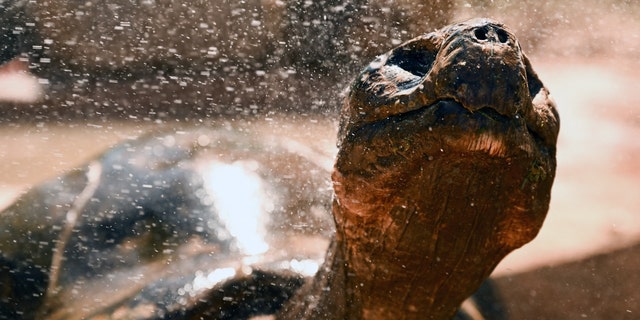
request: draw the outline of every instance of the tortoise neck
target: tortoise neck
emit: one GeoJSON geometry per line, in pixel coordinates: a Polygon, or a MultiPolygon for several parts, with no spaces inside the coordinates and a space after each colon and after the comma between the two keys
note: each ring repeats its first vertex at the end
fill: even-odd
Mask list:
{"type": "MultiPolygon", "coordinates": [[[[452,319],[461,303],[471,293],[459,288],[460,283],[456,281],[456,275],[443,276],[442,270],[428,270],[431,263],[428,257],[419,258],[412,253],[385,252],[377,250],[370,243],[347,238],[349,232],[343,228],[338,227],[336,235],[330,246],[324,263],[312,282],[299,292],[281,312],[277,319],[452,319]]],[[[479,281],[461,284],[476,288],[485,276],[475,276],[479,281]]],[[[334,211],[345,209],[334,204],[334,211]]]]}
{"type": "MultiPolygon", "coordinates": [[[[344,306],[344,319],[449,319],[453,317],[462,302],[470,293],[460,289],[457,279],[454,275],[444,275],[437,264],[432,262],[435,253],[427,255],[424,250],[420,250],[421,243],[413,243],[414,250],[408,250],[392,239],[402,233],[389,225],[385,228],[367,228],[368,221],[347,219],[338,223],[335,244],[331,249],[332,258],[327,260],[324,270],[332,272],[333,276],[329,276],[329,289],[340,288],[332,300],[321,301],[327,305],[317,307],[324,309],[334,306],[344,306]]],[[[334,204],[334,216],[338,218],[350,215],[346,208],[334,204]]],[[[407,216],[414,214],[407,212],[407,216]]]]}
{"type": "MultiPolygon", "coordinates": [[[[333,214],[336,227],[335,239],[328,252],[326,262],[308,290],[301,293],[302,299],[292,299],[292,303],[303,300],[302,308],[318,310],[309,313],[301,312],[295,319],[448,319],[454,316],[461,303],[475,291],[506,254],[531,239],[542,220],[523,215],[536,197],[527,197],[519,187],[528,165],[526,161],[514,161],[507,166],[502,159],[479,156],[477,161],[457,160],[449,158],[435,159],[421,167],[397,166],[405,170],[395,174],[386,174],[370,177],[353,172],[336,170],[333,174],[334,192],[333,214]],[[457,170],[439,170],[448,166],[457,170]],[[494,177],[508,177],[501,180],[494,177]]],[[[541,198],[548,203],[548,198],[541,198]]]]}

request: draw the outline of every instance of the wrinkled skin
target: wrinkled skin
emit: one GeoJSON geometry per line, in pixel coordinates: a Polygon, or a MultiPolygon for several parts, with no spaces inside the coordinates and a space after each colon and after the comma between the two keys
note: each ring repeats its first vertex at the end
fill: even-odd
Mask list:
{"type": "MultiPolygon", "coordinates": [[[[64,319],[114,317],[146,319],[164,317],[233,319],[272,313],[283,319],[445,319],[454,317],[460,304],[477,289],[503,256],[534,238],[546,215],[555,169],[555,146],[559,125],[556,107],[511,33],[499,23],[480,19],[453,25],[410,41],[376,59],[354,80],[343,106],[338,143],[339,149],[332,175],[316,151],[281,138],[249,137],[220,130],[159,135],[123,143],[81,169],[37,187],[0,214],[3,230],[0,234],[0,317],[64,319]],[[247,207],[254,194],[260,194],[258,205],[247,207]],[[249,242],[238,232],[248,229],[249,242]],[[333,205],[328,180],[333,179],[333,205]],[[242,217],[240,226],[229,217],[242,217]]],[[[479,291],[492,292],[488,283],[479,291]]]]}
{"type": "Polygon", "coordinates": [[[474,291],[505,255],[533,239],[541,227],[547,212],[556,164],[555,156],[559,122],[555,104],[533,70],[513,34],[500,24],[491,20],[477,19],[454,25],[409,41],[372,62],[353,83],[343,108],[338,142],[339,150],[332,176],[335,194],[333,212],[336,223],[336,237],[324,267],[305,295],[321,299],[307,299],[304,304],[285,306],[286,318],[377,319],[450,319],[462,301],[474,291]],[[333,289],[327,294],[317,294],[324,286],[333,289]]]}

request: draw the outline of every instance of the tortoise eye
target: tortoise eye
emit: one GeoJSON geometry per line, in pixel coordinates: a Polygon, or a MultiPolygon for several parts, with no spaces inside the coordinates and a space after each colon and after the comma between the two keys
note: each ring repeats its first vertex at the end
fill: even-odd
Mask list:
{"type": "Polygon", "coordinates": [[[387,65],[395,65],[416,76],[423,77],[428,73],[432,66],[436,57],[437,51],[430,39],[418,39],[418,40],[410,42],[393,51],[387,61],[387,65]]]}
{"type": "Polygon", "coordinates": [[[434,59],[427,52],[414,50],[404,50],[400,50],[391,57],[388,61],[389,65],[390,64],[396,65],[405,70],[419,77],[423,77],[427,74],[431,67],[434,59]]]}

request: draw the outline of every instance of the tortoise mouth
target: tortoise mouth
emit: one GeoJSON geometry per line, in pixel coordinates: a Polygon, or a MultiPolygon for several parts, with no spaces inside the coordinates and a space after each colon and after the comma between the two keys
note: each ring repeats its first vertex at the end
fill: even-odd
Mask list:
{"type": "Polygon", "coordinates": [[[444,117],[451,114],[466,115],[474,116],[472,118],[484,119],[487,124],[496,122],[503,123],[511,121],[514,117],[511,117],[500,112],[495,108],[490,105],[485,105],[481,107],[476,107],[472,108],[454,98],[444,98],[438,100],[434,103],[422,107],[421,109],[427,109],[434,108],[435,116],[444,117]]]}
{"type": "Polygon", "coordinates": [[[511,116],[503,114],[489,105],[479,108],[471,109],[455,99],[451,98],[445,98],[415,110],[394,116],[393,125],[397,127],[399,123],[407,122],[406,128],[414,128],[412,136],[425,142],[420,144],[426,149],[422,152],[434,152],[427,149],[437,149],[441,152],[466,153],[482,153],[494,157],[507,157],[523,152],[531,154],[536,144],[523,118],[518,115],[511,116]]]}
{"type": "Polygon", "coordinates": [[[506,140],[513,128],[519,127],[519,124],[512,118],[502,114],[492,107],[486,106],[474,111],[463,104],[453,100],[441,100],[436,105],[432,105],[426,108],[434,108],[435,121],[434,123],[439,125],[446,134],[443,138],[449,148],[456,151],[469,152],[481,152],[489,155],[502,157],[507,155],[509,151],[509,144],[506,140]]]}

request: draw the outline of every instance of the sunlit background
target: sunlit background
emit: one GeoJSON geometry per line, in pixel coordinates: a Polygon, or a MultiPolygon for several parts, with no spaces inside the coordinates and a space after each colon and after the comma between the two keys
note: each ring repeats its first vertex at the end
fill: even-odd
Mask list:
{"type": "MultiPolygon", "coordinates": [[[[323,49],[341,51],[337,56],[321,52],[295,62],[305,52],[278,44],[307,34],[290,30],[276,36],[268,34],[275,18],[268,15],[246,21],[248,30],[226,30],[227,51],[209,45],[199,54],[215,57],[210,60],[185,59],[200,65],[190,66],[181,60],[167,67],[142,63],[145,52],[132,56],[131,61],[142,62],[114,71],[104,66],[73,69],[74,65],[91,66],[103,53],[88,51],[80,60],[71,49],[54,56],[58,65],[44,55],[33,58],[23,53],[0,67],[0,206],[5,206],[31,186],[80,165],[117,142],[160,128],[185,128],[229,125],[257,135],[266,133],[289,136],[332,153],[341,90],[368,59],[420,33],[431,31],[444,23],[480,16],[498,19],[514,30],[534,67],[558,104],[561,117],[561,132],[558,144],[558,167],[549,215],[537,239],[504,259],[495,274],[506,294],[520,299],[522,306],[510,306],[514,319],[640,319],[640,293],[635,287],[640,279],[640,137],[640,3],[631,0],[603,1],[464,1],[442,2],[432,11],[419,0],[374,1],[385,12],[403,9],[411,25],[393,25],[392,14],[374,17],[371,30],[351,29],[341,35],[350,38],[323,49]],[[256,40],[246,35],[254,28],[262,29],[264,39],[246,46],[242,44],[256,40]],[[409,12],[416,7],[415,13],[431,12],[424,24],[409,12]],[[370,43],[357,41],[365,36],[370,43]],[[225,83],[225,73],[232,79],[225,83]]],[[[52,17],[42,37],[44,47],[65,40],[58,29],[70,28],[52,17]]],[[[248,239],[251,250],[262,251],[260,231],[249,225],[248,239]]],[[[246,192],[259,192],[254,177],[245,176],[238,186],[246,192]]],[[[212,189],[223,198],[235,188],[212,189]]],[[[98,23],[108,25],[111,18],[96,17],[98,23]]],[[[208,26],[204,20],[197,24],[206,35],[208,26]]],[[[78,17],[80,10],[60,9],[78,17]]],[[[181,21],[168,19],[168,28],[181,21]]],[[[323,24],[311,18],[310,24],[318,23],[321,33],[323,24]]],[[[160,60],[174,57],[156,53],[160,60]]],[[[223,177],[226,171],[210,171],[223,177]]],[[[264,208],[250,207],[257,213],[264,208]]],[[[223,274],[208,277],[229,277],[223,274]]]]}

